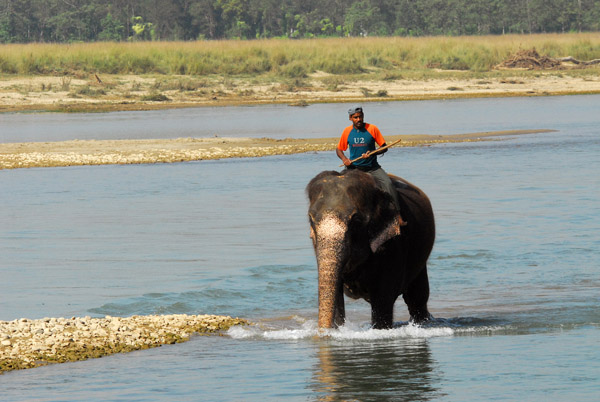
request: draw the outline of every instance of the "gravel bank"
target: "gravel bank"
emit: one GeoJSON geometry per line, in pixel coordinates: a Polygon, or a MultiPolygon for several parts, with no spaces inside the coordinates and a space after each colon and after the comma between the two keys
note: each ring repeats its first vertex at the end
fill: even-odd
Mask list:
{"type": "MultiPolygon", "coordinates": [[[[228,158],[255,157],[292,154],[321,151],[333,151],[339,138],[293,139],[247,138],[181,138],[179,139],[144,140],[96,140],[52,142],[0,143],[0,169],[89,165],[161,163],[167,163],[228,158]]],[[[482,141],[497,137],[546,132],[551,130],[515,130],[454,135],[420,135],[386,136],[387,141],[392,142],[398,139],[403,141],[396,147],[409,146],[420,146],[440,143],[482,141]]]]}
{"type": "Polygon", "coordinates": [[[89,317],[51,318],[32,320],[24,318],[11,321],[0,321],[0,374],[6,371],[31,368],[54,363],[71,362],[160,346],[164,344],[172,344],[187,341],[192,334],[214,334],[236,325],[246,325],[250,323],[242,319],[212,315],[182,315],[157,315],[145,316],[93,318],[89,317]]]}

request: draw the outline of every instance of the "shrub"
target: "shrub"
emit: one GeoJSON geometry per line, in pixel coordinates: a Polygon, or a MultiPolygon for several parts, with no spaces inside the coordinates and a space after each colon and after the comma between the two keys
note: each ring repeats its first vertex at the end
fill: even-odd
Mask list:
{"type": "Polygon", "coordinates": [[[152,101],[159,102],[170,101],[170,98],[169,98],[165,95],[161,93],[154,92],[149,94],[148,94],[141,97],[142,102],[143,101],[152,101]]]}
{"type": "Polygon", "coordinates": [[[282,76],[289,78],[304,78],[308,76],[307,68],[303,62],[295,61],[281,67],[280,67],[279,71],[282,76]]]}
{"type": "Polygon", "coordinates": [[[356,58],[338,59],[336,59],[324,61],[320,69],[326,72],[333,74],[356,74],[364,72],[364,68],[362,66],[360,61],[356,58]]]}
{"type": "Polygon", "coordinates": [[[78,88],[75,92],[78,95],[84,95],[90,97],[94,97],[104,95],[106,95],[106,91],[104,89],[100,88],[94,88],[88,85],[83,87],[78,88]]]}

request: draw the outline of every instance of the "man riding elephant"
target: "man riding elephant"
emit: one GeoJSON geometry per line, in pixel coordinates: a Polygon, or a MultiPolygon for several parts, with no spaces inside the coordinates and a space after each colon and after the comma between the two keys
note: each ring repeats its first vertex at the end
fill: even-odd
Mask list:
{"type": "MultiPolygon", "coordinates": [[[[370,174],[375,180],[378,186],[384,191],[390,195],[398,211],[400,211],[400,205],[397,194],[392,181],[388,175],[381,167],[377,161],[377,154],[382,154],[387,152],[387,148],[377,152],[376,144],[383,148],[387,145],[378,127],[373,124],[365,123],[363,109],[361,106],[354,106],[348,110],[349,118],[352,124],[344,129],[336,149],[336,154],[342,161],[347,170],[357,169],[370,174]],[[349,149],[350,159],[343,152],[349,149]]],[[[401,225],[405,225],[405,221],[400,221],[401,225]]]]}

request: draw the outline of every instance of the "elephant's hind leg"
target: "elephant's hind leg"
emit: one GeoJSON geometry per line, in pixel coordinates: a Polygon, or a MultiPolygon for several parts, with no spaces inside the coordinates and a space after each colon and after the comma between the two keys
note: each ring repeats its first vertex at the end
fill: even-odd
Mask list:
{"type": "Polygon", "coordinates": [[[429,284],[426,266],[420,273],[409,285],[407,291],[403,294],[403,298],[408,308],[411,318],[414,322],[419,323],[426,321],[431,318],[430,314],[427,307],[427,303],[429,298],[429,284]]]}

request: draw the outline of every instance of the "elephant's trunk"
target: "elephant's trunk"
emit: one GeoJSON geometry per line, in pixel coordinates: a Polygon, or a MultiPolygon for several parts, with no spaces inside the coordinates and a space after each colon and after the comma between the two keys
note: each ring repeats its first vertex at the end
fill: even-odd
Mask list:
{"type": "Polygon", "coordinates": [[[343,297],[338,290],[340,281],[339,274],[337,267],[326,264],[319,263],[319,278],[318,291],[319,305],[318,324],[319,328],[332,328],[337,326],[343,324],[343,317],[341,317],[339,312],[340,308],[340,303],[344,302],[338,298],[343,297]]]}
{"type": "Polygon", "coordinates": [[[344,305],[340,270],[343,263],[344,245],[344,241],[347,228],[346,224],[338,218],[332,215],[328,215],[323,218],[316,227],[315,240],[316,255],[318,264],[319,275],[318,276],[318,287],[319,307],[318,324],[319,328],[332,328],[342,324],[344,320],[344,305]]]}

